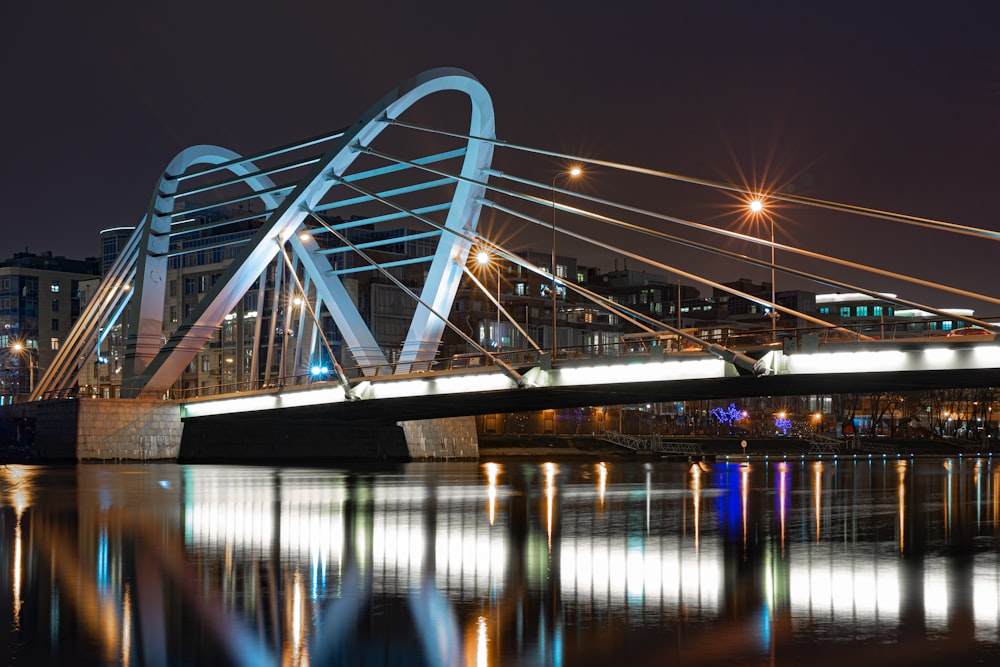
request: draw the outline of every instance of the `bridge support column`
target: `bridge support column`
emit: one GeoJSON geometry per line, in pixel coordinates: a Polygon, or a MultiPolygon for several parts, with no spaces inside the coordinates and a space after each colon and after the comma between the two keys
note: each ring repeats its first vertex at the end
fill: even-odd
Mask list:
{"type": "Polygon", "coordinates": [[[42,460],[153,460],[176,459],[180,447],[182,428],[179,406],[175,403],[161,400],[115,399],[96,399],[87,398],[44,401],[37,404],[34,444],[42,460]]]}
{"type": "Polygon", "coordinates": [[[403,430],[410,456],[413,460],[446,459],[478,459],[478,440],[475,416],[397,422],[403,430]]]}

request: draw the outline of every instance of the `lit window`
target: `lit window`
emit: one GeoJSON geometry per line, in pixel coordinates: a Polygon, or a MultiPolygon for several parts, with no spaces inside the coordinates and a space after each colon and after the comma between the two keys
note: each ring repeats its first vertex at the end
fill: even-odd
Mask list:
{"type": "Polygon", "coordinates": [[[851,310],[849,306],[844,306],[839,308],[839,316],[845,318],[850,317],[850,312],[851,310]]]}
{"type": "Polygon", "coordinates": [[[873,306],[873,316],[878,317],[882,316],[883,314],[883,307],[879,305],[875,305],[877,306],[873,306]]]}
{"type": "Polygon", "coordinates": [[[556,264],[556,273],[557,277],[562,278],[566,278],[568,274],[568,270],[566,265],[562,265],[556,264]]]}
{"type": "Polygon", "coordinates": [[[50,339],[50,345],[52,350],[57,350],[59,349],[60,339],[56,337],[54,337],[50,339]]]}
{"type": "Polygon", "coordinates": [[[856,315],[859,317],[868,317],[868,306],[856,306],[856,315]]]}
{"type": "Polygon", "coordinates": [[[51,288],[50,288],[52,293],[58,293],[60,290],[60,281],[58,280],[52,280],[51,284],[51,288]]]}

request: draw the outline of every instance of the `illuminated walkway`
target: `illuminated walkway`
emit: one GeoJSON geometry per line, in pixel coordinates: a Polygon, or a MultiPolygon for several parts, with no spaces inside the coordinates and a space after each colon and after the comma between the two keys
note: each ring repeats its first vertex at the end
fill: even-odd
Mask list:
{"type": "Polygon", "coordinates": [[[267,410],[339,406],[343,415],[362,417],[388,412],[398,419],[407,419],[532,410],[585,405],[612,405],[661,400],[873,391],[930,387],[995,386],[1000,368],[1000,343],[989,341],[969,342],[968,337],[904,342],[879,341],[830,344],[813,353],[767,352],[757,365],[762,375],[754,375],[710,354],[688,352],[657,358],[565,361],[548,370],[536,367],[524,372],[520,384],[499,368],[483,368],[368,378],[351,384],[353,400],[347,400],[344,389],[335,383],[320,383],[296,389],[266,391],[185,402],[181,407],[184,419],[267,410]]]}

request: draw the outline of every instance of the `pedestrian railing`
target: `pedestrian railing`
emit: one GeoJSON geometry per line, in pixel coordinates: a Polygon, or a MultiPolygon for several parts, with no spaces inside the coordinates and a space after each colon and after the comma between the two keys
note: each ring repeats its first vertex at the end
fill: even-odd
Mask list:
{"type": "Polygon", "coordinates": [[[834,437],[823,435],[816,433],[805,433],[800,437],[810,444],[809,454],[836,454],[840,453],[842,444],[840,440],[834,437]]]}
{"type": "Polygon", "coordinates": [[[666,441],[660,435],[656,434],[649,436],[635,436],[612,431],[603,431],[600,437],[603,440],[636,451],[646,451],[655,453],[685,455],[695,455],[700,456],[704,454],[701,446],[698,443],[666,441]]]}

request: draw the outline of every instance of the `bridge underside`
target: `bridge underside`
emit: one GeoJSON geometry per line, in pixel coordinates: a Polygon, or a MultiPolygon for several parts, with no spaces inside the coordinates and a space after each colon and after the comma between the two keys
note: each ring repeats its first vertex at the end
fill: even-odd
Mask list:
{"type": "Polygon", "coordinates": [[[517,389],[452,395],[446,400],[434,395],[285,408],[265,411],[193,417],[184,420],[187,426],[214,421],[231,424],[258,414],[261,419],[291,419],[321,415],[330,424],[384,421],[391,424],[400,421],[538,410],[540,405],[548,409],[674,401],[738,398],[757,396],[785,396],[817,394],[855,393],[997,386],[1000,382],[1000,372],[995,369],[937,371],[932,377],[907,372],[891,373],[818,374],[814,375],[722,378],[677,381],[621,383],[597,386],[534,388],[528,391],[517,389]]]}
{"type": "Polygon", "coordinates": [[[652,383],[647,381],[583,386],[500,390],[491,392],[456,394],[444,399],[433,395],[316,405],[185,418],[180,454],[181,460],[203,460],[271,458],[317,460],[343,458],[409,459],[400,422],[537,410],[540,404],[552,409],[600,405],[616,405],[652,402],[816,394],[867,393],[1000,385],[1000,372],[995,369],[938,370],[932,373],[885,372],[754,377],[728,377],[652,383]]]}

